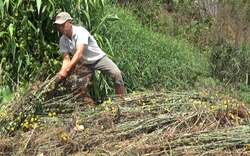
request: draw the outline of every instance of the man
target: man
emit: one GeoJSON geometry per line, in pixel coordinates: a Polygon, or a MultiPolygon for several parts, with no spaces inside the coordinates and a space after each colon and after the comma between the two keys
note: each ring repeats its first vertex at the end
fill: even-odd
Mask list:
{"type": "MultiPolygon", "coordinates": [[[[115,91],[118,94],[125,94],[124,82],[122,77],[121,72],[115,63],[110,59],[106,55],[101,49],[98,45],[96,41],[87,30],[83,27],[73,25],[71,16],[66,12],[60,12],[56,17],[56,21],[52,24],[57,25],[59,30],[63,35],[61,36],[59,44],[60,46],[60,50],[63,55],[63,63],[60,71],[58,74],[60,79],[64,79],[68,73],[77,63],[79,60],[92,74],[95,70],[99,70],[103,73],[109,75],[112,79],[114,83],[115,91]],[[73,57],[70,59],[69,53],[73,54],[73,57]]],[[[79,79],[84,77],[84,74],[80,73],[77,73],[79,79]]],[[[86,89],[87,84],[84,84],[86,89]]]]}

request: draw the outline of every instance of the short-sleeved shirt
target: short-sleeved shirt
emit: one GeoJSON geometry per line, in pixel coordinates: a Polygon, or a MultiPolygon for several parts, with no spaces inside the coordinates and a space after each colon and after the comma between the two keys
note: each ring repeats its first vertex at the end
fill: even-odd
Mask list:
{"type": "Polygon", "coordinates": [[[80,44],[85,44],[84,49],[82,57],[80,60],[81,62],[85,62],[86,64],[90,64],[94,63],[106,55],[101,49],[98,45],[96,41],[91,35],[85,28],[80,26],[76,26],[72,25],[72,30],[73,30],[71,40],[65,35],[63,35],[61,36],[59,44],[61,53],[62,52],[69,52],[74,55],[76,51],[76,46],[80,44]]]}

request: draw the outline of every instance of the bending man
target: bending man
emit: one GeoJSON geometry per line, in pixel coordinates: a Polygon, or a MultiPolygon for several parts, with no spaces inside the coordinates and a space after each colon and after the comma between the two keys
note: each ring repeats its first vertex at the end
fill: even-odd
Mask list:
{"type": "MultiPolygon", "coordinates": [[[[68,73],[77,63],[79,61],[84,64],[84,65],[92,74],[95,70],[99,70],[103,73],[109,75],[112,79],[114,83],[115,90],[117,94],[125,94],[124,84],[121,72],[115,63],[110,59],[106,55],[101,49],[98,45],[96,41],[91,35],[84,27],[78,26],[73,25],[71,16],[66,12],[60,12],[56,17],[56,21],[52,24],[57,25],[59,30],[63,35],[61,36],[59,44],[60,46],[60,50],[63,55],[63,63],[60,71],[58,74],[60,79],[64,79],[68,73]],[[73,56],[70,60],[70,52],[73,56]]],[[[78,78],[85,76],[79,73],[78,78]]],[[[84,84],[86,89],[87,85],[88,84],[84,84]]]]}

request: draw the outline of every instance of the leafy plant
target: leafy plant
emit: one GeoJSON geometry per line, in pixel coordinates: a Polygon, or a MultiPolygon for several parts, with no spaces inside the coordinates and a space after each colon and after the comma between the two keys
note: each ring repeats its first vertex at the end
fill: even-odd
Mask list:
{"type": "MultiPolygon", "coordinates": [[[[59,31],[56,30],[52,23],[56,14],[62,11],[68,11],[73,17],[75,22],[79,25],[84,25],[92,34],[97,40],[100,46],[101,47],[108,46],[105,50],[110,58],[113,54],[111,45],[108,39],[98,33],[102,30],[102,26],[108,21],[120,20],[115,14],[105,14],[104,10],[105,10],[104,0],[96,0],[74,1],[68,0],[58,1],[60,0],[53,1],[49,0],[45,1],[38,0],[34,1],[22,0],[24,1],[17,1],[5,0],[0,2],[1,22],[0,34],[1,76],[0,85],[3,86],[15,87],[12,92],[18,88],[15,88],[21,86],[30,81],[37,75],[40,68],[43,64],[45,70],[40,72],[46,72],[43,77],[38,77],[42,80],[46,78],[46,76],[56,74],[59,70],[61,63],[62,57],[59,51],[58,40],[60,36],[59,31]]],[[[99,92],[96,89],[95,92],[99,92]]]]}

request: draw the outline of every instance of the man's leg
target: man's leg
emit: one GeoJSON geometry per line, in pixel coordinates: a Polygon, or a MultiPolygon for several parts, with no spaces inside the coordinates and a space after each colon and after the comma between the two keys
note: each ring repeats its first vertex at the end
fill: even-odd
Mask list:
{"type": "Polygon", "coordinates": [[[103,58],[97,61],[94,65],[94,69],[99,70],[103,73],[108,75],[112,78],[114,85],[116,94],[125,94],[125,91],[124,84],[121,72],[115,63],[110,59],[106,56],[103,57],[103,58]]]}

